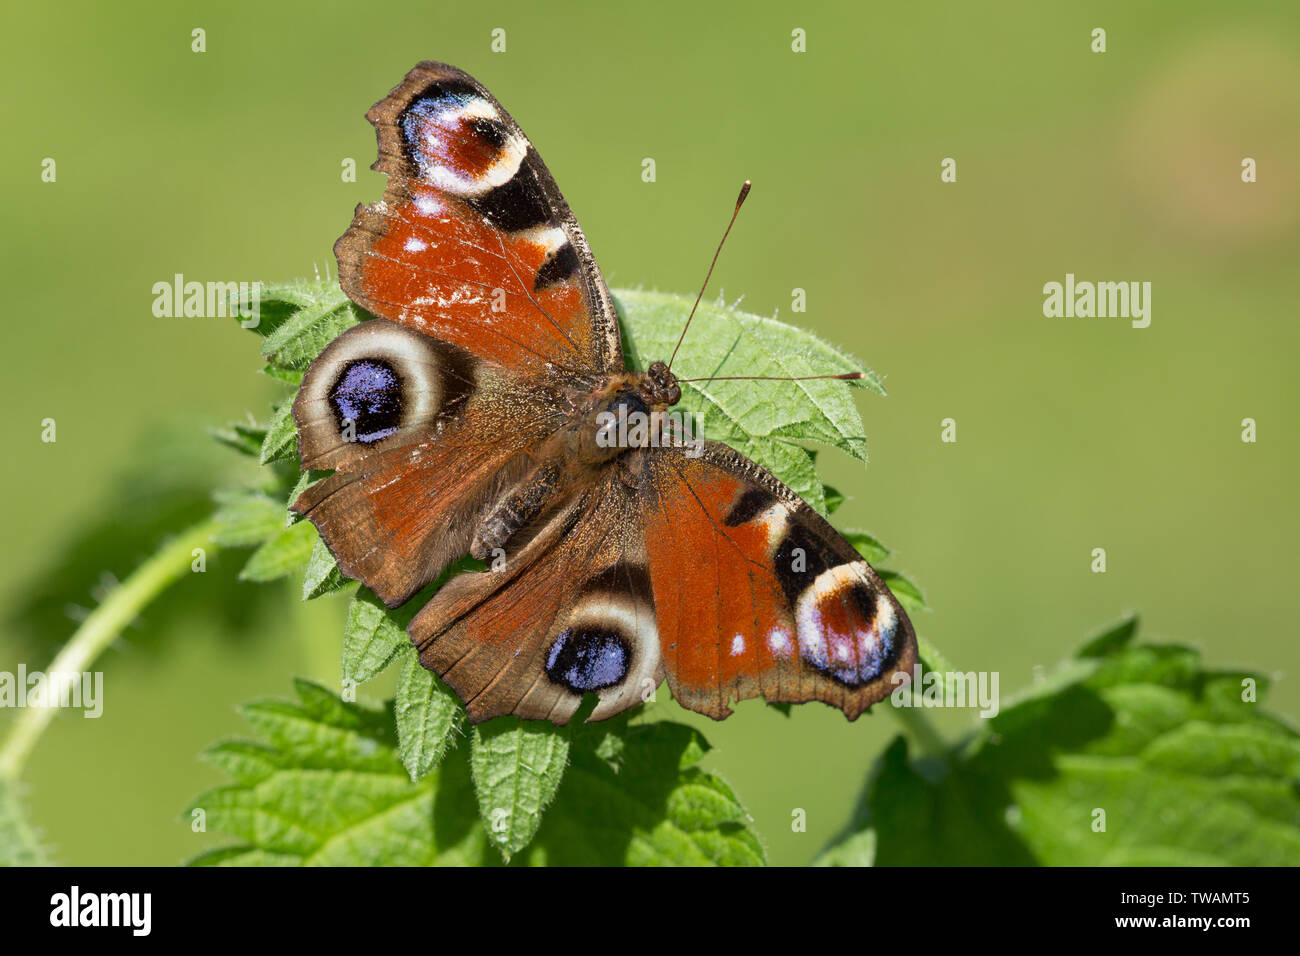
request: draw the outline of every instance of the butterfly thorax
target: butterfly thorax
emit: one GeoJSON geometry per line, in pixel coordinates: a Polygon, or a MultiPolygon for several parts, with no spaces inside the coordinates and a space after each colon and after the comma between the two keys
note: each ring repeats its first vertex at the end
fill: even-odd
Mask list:
{"type": "Polygon", "coordinates": [[[536,465],[493,506],[477,531],[471,545],[471,555],[484,561],[502,552],[514,536],[557,503],[570,497],[575,489],[594,480],[602,467],[630,450],[650,444],[658,415],[681,399],[680,386],[664,362],[655,362],[644,372],[623,373],[611,377],[577,403],[574,416],[535,452],[536,465]]]}

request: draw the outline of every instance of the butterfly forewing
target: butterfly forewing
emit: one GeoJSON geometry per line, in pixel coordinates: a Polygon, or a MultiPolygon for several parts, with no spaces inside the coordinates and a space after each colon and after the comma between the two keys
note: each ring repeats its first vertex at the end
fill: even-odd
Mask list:
{"type": "Polygon", "coordinates": [[[362,308],[460,346],[512,371],[535,374],[550,364],[580,373],[622,370],[619,332],[610,296],[582,232],[545,165],[521,129],[490,93],[464,72],[443,64],[423,62],[367,114],[378,134],[379,159],[372,168],[388,174],[388,186],[380,203],[359,207],[351,229],[335,245],[343,288],[362,308]]]}

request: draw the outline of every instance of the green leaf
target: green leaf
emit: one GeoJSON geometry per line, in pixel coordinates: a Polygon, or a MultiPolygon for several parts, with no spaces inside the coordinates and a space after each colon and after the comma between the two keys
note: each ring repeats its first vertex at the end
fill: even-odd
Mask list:
{"type": "Polygon", "coordinates": [[[865,867],[874,865],[876,848],[876,835],[874,830],[866,829],[852,835],[826,851],[813,862],[815,866],[865,867]]]}
{"type": "Polygon", "coordinates": [[[273,366],[266,366],[262,369],[262,373],[279,382],[290,385],[297,389],[301,384],[305,370],[297,369],[284,369],[273,366]]]}
{"type": "Polygon", "coordinates": [[[921,665],[924,671],[933,671],[941,673],[955,673],[956,669],[936,647],[924,637],[917,635],[918,653],[921,665]]]}
{"type": "MultiPolygon", "coordinates": [[[[1292,727],[1266,713],[1255,699],[1263,683],[1246,674],[1205,671],[1196,652],[1181,646],[1135,644],[1136,619],[1128,618],[1089,641],[1076,658],[1003,708],[942,762],[909,760],[905,740],[898,737],[875,766],[845,841],[874,831],[879,865],[1300,865],[1300,739],[1292,727]]],[[[823,859],[842,862],[851,856],[840,842],[823,859]]]]}
{"type": "Polygon", "coordinates": [[[695,766],[710,747],[700,733],[685,725],[663,722],[628,727],[626,714],[608,721],[582,727],[574,734],[569,770],[534,842],[525,855],[528,863],[556,866],[655,866],[762,865],[765,861],[763,848],[752,828],[752,820],[730,786],[718,776],[695,766]]]}
{"type": "Polygon", "coordinates": [[[1076,656],[1083,658],[1088,657],[1104,657],[1128,645],[1137,633],[1138,619],[1137,614],[1129,614],[1114,624],[1103,629],[1096,635],[1088,640],[1079,650],[1076,656]]]}
{"type": "Polygon", "coordinates": [[[217,494],[218,507],[213,516],[217,526],[213,539],[216,544],[223,547],[246,547],[258,545],[280,532],[283,528],[282,507],[279,502],[262,492],[254,490],[230,491],[217,494]]]}
{"type": "Polygon", "coordinates": [[[890,551],[873,536],[863,531],[851,529],[841,530],[842,535],[848,540],[865,560],[875,568],[890,556],[890,551]]]}
{"type": "Polygon", "coordinates": [[[40,840],[37,832],[28,819],[23,795],[19,792],[21,785],[14,781],[0,778],[0,866],[49,866],[50,862],[47,852],[40,840]]]}
{"type": "Polygon", "coordinates": [[[304,369],[334,339],[349,328],[371,317],[348,300],[337,282],[316,282],[302,281],[264,291],[262,303],[263,315],[270,306],[277,319],[268,324],[262,348],[263,355],[273,367],[292,370],[304,369]]]}
{"type": "Polygon", "coordinates": [[[877,568],[878,573],[903,608],[910,613],[915,613],[928,607],[923,595],[919,588],[909,580],[897,572],[877,568]]]}
{"type": "MultiPolygon", "coordinates": [[[[398,754],[393,709],[373,710],[343,702],[324,688],[299,680],[298,702],[262,701],[242,709],[265,743],[222,742],[204,756],[231,776],[235,783],[205,792],[188,808],[187,821],[202,809],[208,830],[230,834],[238,842],[197,854],[190,865],[493,865],[501,860],[482,821],[471,776],[471,747],[452,748],[434,770],[413,782],[398,754]]],[[[698,732],[681,724],[659,723],[629,728],[625,717],[557,732],[573,762],[531,845],[515,853],[515,865],[758,865],[765,860],[746,810],[723,780],[695,766],[709,747],[698,732]]],[[[511,727],[491,734],[492,746],[507,744],[511,727]]],[[[512,761],[522,748],[503,747],[512,761]]]]}
{"type": "Polygon", "coordinates": [[[209,435],[219,443],[244,455],[260,459],[262,445],[265,439],[266,431],[265,427],[259,424],[233,423],[225,427],[209,428],[209,435]]]}
{"type": "Polygon", "coordinates": [[[303,516],[291,510],[294,504],[305,490],[317,481],[333,474],[332,470],[308,470],[299,474],[295,483],[288,495],[284,505],[283,523],[285,527],[303,520],[303,516]]]}
{"type": "MultiPolygon", "coordinates": [[[[862,424],[850,388],[858,384],[883,395],[884,390],[875,374],[868,371],[864,380],[684,382],[680,410],[693,414],[696,433],[730,445],[769,469],[822,513],[829,511],[823,485],[816,475],[809,452],[794,442],[815,441],[833,445],[866,463],[866,446],[862,424]]],[[[864,370],[857,360],[802,329],[721,305],[701,303],[674,367],[681,377],[736,376],[803,376],[864,370]]],[[[677,295],[624,290],[616,294],[629,364],[640,368],[671,355],[693,301],[677,295]]]]}
{"type": "Polygon", "coordinates": [[[242,712],[269,742],[269,746],[222,744],[206,753],[209,760],[234,773],[238,783],[204,792],[189,808],[187,819],[202,809],[208,828],[234,836],[240,843],[198,855],[191,865],[383,865],[480,864],[488,860],[488,844],[474,812],[467,767],[452,765],[412,783],[397,754],[392,711],[372,711],[342,701],[320,687],[299,680],[296,685],[300,702],[267,701],[246,706],[242,712]]]}
{"type": "Polygon", "coordinates": [[[240,573],[240,580],[262,582],[281,578],[305,566],[309,561],[319,537],[314,526],[307,522],[302,522],[281,530],[263,544],[252,554],[240,573]]]}
{"type": "Polygon", "coordinates": [[[296,423],[292,413],[292,401],[277,406],[274,410],[259,452],[260,463],[266,464],[283,459],[295,459],[298,453],[296,423]]]}
{"type": "Polygon", "coordinates": [[[541,822],[543,811],[553,798],[560,784],[568,758],[569,742],[565,731],[546,721],[525,721],[506,716],[475,726],[471,738],[471,763],[480,812],[490,838],[507,861],[532,840],[541,822]]]}
{"type": "Polygon", "coordinates": [[[237,316],[241,326],[250,330],[263,337],[270,335],[302,308],[311,304],[321,293],[327,282],[307,280],[295,280],[287,283],[265,284],[260,287],[257,318],[257,324],[245,325],[244,316],[237,316]]]}
{"type": "Polygon", "coordinates": [[[415,647],[408,643],[399,677],[395,700],[395,712],[399,742],[399,754],[412,780],[418,780],[437,766],[452,743],[464,715],[464,709],[458,697],[433,674],[421,665],[415,647]]]}
{"type": "Polygon", "coordinates": [[[344,635],[342,665],[343,679],[361,683],[378,674],[394,659],[400,650],[410,646],[405,630],[411,619],[446,581],[457,574],[467,571],[483,571],[487,564],[472,558],[466,557],[454,562],[433,582],[399,608],[389,609],[374,594],[364,587],[359,589],[349,609],[344,635]]]}
{"type": "Polygon", "coordinates": [[[403,626],[373,593],[363,587],[358,590],[349,608],[344,631],[342,663],[342,672],[344,681],[365,682],[383,670],[403,648],[411,646],[403,626]]]}
{"type": "MultiPolygon", "coordinates": [[[[339,569],[334,557],[322,540],[317,537],[307,563],[302,590],[302,600],[307,601],[338,590],[350,583],[339,569]]],[[[277,518],[280,511],[277,506],[277,518]]]]}

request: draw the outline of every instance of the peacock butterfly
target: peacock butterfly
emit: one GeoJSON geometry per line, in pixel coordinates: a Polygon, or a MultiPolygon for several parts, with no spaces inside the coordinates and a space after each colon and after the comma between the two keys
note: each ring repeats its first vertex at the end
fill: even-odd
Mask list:
{"type": "Polygon", "coordinates": [[[768,471],[725,445],[712,442],[608,442],[612,420],[638,414],[658,421],[681,397],[679,382],[664,361],[642,372],[626,369],[614,305],[582,231],[534,147],[494,97],[467,73],[444,64],[424,62],[366,114],[378,133],[377,169],[389,177],[381,202],[358,206],[351,226],[335,245],[342,289],[373,317],[340,335],[310,365],[294,405],[303,469],[333,471],[298,497],[293,508],[313,522],[344,573],[362,582],[391,607],[403,604],[467,552],[493,566],[452,577],[412,619],[407,630],[425,667],[437,673],[462,699],[473,722],[507,714],[566,723],[589,692],[600,698],[589,719],[606,719],[642,701],[665,678],[680,704],[719,720],[731,714],[730,701],[762,696],[771,703],[822,700],[853,718],[891,692],[894,674],[911,672],[917,653],[912,623],[878,575],[822,517],[768,471]]]}

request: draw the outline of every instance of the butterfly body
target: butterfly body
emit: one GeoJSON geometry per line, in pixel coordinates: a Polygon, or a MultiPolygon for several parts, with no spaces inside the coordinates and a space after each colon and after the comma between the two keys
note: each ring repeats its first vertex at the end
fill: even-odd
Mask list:
{"type": "Polygon", "coordinates": [[[401,605],[464,553],[488,562],[490,570],[454,576],[416,614],[407,628],[423,662],[463,698],[472,721],[507,713],[565,723],[587,693],[600,699],[590,719],[604,719],[647,699],[665,678],[681,704],[720,719],[733,699],[824,700],[854,717],[892,690],[894,674],[910,672],[917,651],[909,620],[877,575],[830,525],[770,473],[723,444],[653,441],[657,429],[617,431],[615,425],[636,416],[658,427],[682,388],[663,361],[641,371],[626,368],[614,305],[581,231],[533,146],[496,100],[467,74],[442,64],[423,63],[367,115],[379,132],[379,169],[390,178],[382,201],[358,208],[352,226],[336,245],[343,289],[375,317],[338,337],[309,367],[294,407],[303,467],[334,472],[305,490],[294,507],[313,521],[345,574],[362,581],[390,606],[401,605]]]}
{"type": "Polygon", "coordinates": [[[537,463],[531,471],[501,499],[476,532],[468,553],[481,561],[504,555],[504,549],[514,535],[538,519],[550,506],[567,498],[586,485],[599,481],[601,471],[605,466],[634,447],[644,447],[651,437],[647,428],[641,445],[619,444],[614,426],[636,415],[648,419],[680,400],[680,389],[665,364],[656,362],[650,372],[613,375],[592,393],[570,395],[568,402],[573,411],[568,421],[548,439],[533,456],[537,463]]]}

